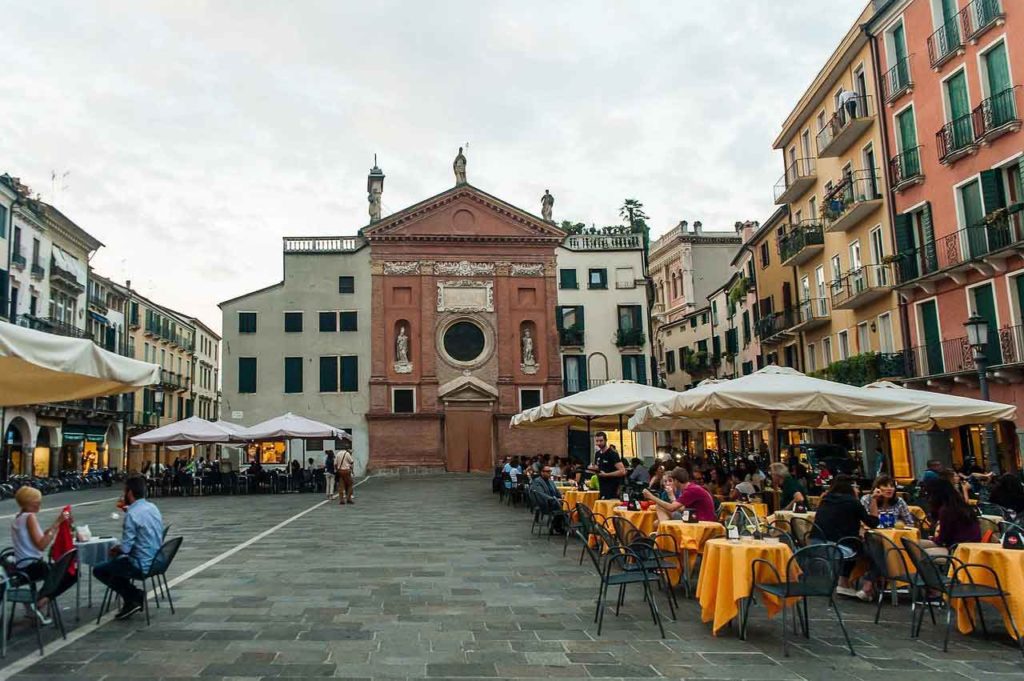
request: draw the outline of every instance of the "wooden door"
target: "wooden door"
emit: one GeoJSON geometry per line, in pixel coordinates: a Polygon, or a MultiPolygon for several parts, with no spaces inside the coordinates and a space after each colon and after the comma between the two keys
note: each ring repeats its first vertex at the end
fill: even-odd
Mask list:
{"type": "Polygon", "coordinates": [[[475,472],[491,472],[494,465],[492,446],[493,441],[492,432],[492,426],[493,420],[491,412],[470,412],[471,416],[469,423],[468,443],[469,447],[469,470],[475,472]]]}
{"type": "Polygon", "coordinates": [[[470,411],[452,410],[445,413],[446,470],[450,472],[491,471],[493,466],[492,445],[492,413],[487,411],[470,411]]]}

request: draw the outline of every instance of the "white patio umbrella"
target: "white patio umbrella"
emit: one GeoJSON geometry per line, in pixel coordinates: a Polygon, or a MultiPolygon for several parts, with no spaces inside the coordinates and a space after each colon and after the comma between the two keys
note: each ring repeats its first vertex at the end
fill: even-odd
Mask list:
{"type": "Polygon", "coordinates": [[[659,421],[668,418],[720,418],[767,425],[772,431],[771,454],[777,461],[778,455],[777,431],[779,426],[844,429],[869,428],[930,428],[932,424],[926,404],[893,391],[873,390],[810,377],[794,369],[772,365],[746,376],[718,383],[699,386],[658,404],[656,410],[645,410],[630,419],[630,428],[637,430],[661,430],[659,421]]]}
{"type": "Polygon", "coordinates": [[[102,349],[87,339],[69,338],[22,327],[6,322],[0,322],[0,407],[92,398],[132,391],[136,388],[159,383],[160,366],[132,359],[102,349]]]}
{"type": "Polygon", "coordinates": [[[282,415],[243,429],[231,436],[233,441],[267,441],[286,440],[286,448],[290,439],[300,439],[303,443],[303,457],[305,454],[305,440],[310,439],[320,439],[333,438],[347,441],[351,447],[351,436],[345,431],[330,425],[300,416],[290,412],[282,415]]]}
{"type": "Polygon", "coordinates": [[[192,417],[163,426],[131,438],[132,442],[139,444],[160,444],[172,446],[181,445],[230,443],[233,433],[217,423],[206,420],[196,416],[192,417]]]}
{"type": "Polygon", "coordinates": [[[873,390],[897,391],[899,395],[927,405],[930,416],[935,425],[942,429],[951,429],[966,425],[995,423],[1002,420],[1016,420],[1016,407],[1012,405],[936,392],[909,389],[888,381],[878,381],[864,387],[873,390]]]}

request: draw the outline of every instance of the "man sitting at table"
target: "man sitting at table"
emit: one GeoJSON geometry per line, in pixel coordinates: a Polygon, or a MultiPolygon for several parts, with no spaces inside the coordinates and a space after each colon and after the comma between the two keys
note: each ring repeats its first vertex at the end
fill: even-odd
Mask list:
{"type": "MultiPolygon", "coordinates": [[[[540,476],[533,479],[530,489],[536,496],[542,510],[546,513],[554,513],[562,509],[561,494],[551,479],[552,471],[551,466],[545,465],[541,468],[540,476]]],[[[558,533],[564,533],[564,518],[560,515],[555,515],[551,531],[558,533]]]]}
{"type": "Polygon", "coordinates": [[[111,559],[94,567],[93,575],[122,598],[123,607],[114,617],[119,620],[126,619],[142,610],[145,593],[133,585],[131,579],[141,579],[148,571],[161,547],[163,536],[163,525],[161,513],[157,507],[145,499],[146,485],[143,477],[132,475],[126,481],[123,499],[125,515],[122,542],[111,549],[111,559]]]}
{"type": "Polygon", "coordinates": [[[770,471],[774,486],[781,491],[779,510],[794,510],[799,505],[807,505],[807,493],[803,485],[794,478],[785,463],[777,462],[770,465],[770,471]]]}
{"type": "Polygon", "coordinates": [[[670,519],[682,520],[682,509],[689,509],[695,513],[698,521],[714,521],[716,517],[714,506],[714,501],[710,493],[703,487],[690,481],[688,473],[685,468],[677,467],[665,476],[663,482],[669,501],[665,501],[648,490],[644,490],[644,498],[655,503],[659,522],[670,519]]]}

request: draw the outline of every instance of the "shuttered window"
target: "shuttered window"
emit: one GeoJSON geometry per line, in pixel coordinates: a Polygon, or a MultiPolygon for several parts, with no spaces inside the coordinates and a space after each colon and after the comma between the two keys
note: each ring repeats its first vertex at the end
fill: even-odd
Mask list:
{"type": "Polygon", "coordinates": [[[340,323],[339,330],[343,332],[357,331],[357,311],[343,311],[339,313],[340,319],[340,323]]]}
{"type": "Polygon", "coordinates": [[[238,361],[238,393],[257,393],[257,358],[253,357],[240,357],[238,361]]]}
{"type": "Polygon", "coordinates": [[[319,332],[333,332],[337,331],[337,312],[330,311],[332,312],[319,312],[319,332]]]}
{"type": "Polygon", "coordinates": [[[238,329],[239,333],[256,333],[257,329],[257,314],[254,312],[238,312],[238,329]]]}
{"type": "Polygon", "coordinates": [[[303,312],[284,312],[284,330],[288,333],[293,333],[302,332],[303,328],[303,312]]]}
{"type": "Polygon", "coordinates": [[[301,393],[303,390],[303,359],[300,357],[284,357],[284,393],[301,393]]]}
{"type": "Polygon", "coordinates": [[[645,356],[641,355],[621,355],[622,365],[622,374],[624,380],[630,380],[642,384],[646,384],[646,371],[645,356]]]}
{"type": "Polygon", "coordinates": [[[341,392],[358,392],[358,356],[344,356],[339,359],[341,359],[341,369],[340,386],[341,392]]]}
{"type": "Polygon", "coordinates": [[[344,276],[339,276],[339,293],[344,294],[350,294],[354,293],[354,276],[344,276]]]}
{"type": "Polygon", "coordinates": [[[578,289],[577,273],[576,269],[567,268],[567,269],[559,269],[559,287],[562,289],[578,289]]]}
{"type": "Polygon", "coordinates": [[[338,392],[338,356],[319,357],[320,388],[320,392],[338,392]]]}

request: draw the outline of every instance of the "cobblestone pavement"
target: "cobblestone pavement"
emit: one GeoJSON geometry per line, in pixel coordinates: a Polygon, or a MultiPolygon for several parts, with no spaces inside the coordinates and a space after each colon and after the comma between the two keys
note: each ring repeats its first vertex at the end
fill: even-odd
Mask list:
{"type": "MultiPolygon", "coordinates": [[[[881,625],[874,625],[872,607],[848,601],[841,604],[859,655],[851,658],[828,611],[812,607],[812,639],[798,641],[788,658],[782,657],[779,621],[765,621],[762,608],[754,607],[749,641],[739,641],[731,630],[713,638],[694,601],[682,601],[677,621],[665,623],[667,638],[661,639],[638,592],[629,593],[620,616],[608,612],[600,639],[592,622],[597,581],[591,567],[577,565],[578,547],[563,559],[561,540],[531,537],[527,512],[499,505],[483,476],[372,478],[358,489],[356,507],[321,506],[268,533],[264,532],[319,503],[314,495],[157,499],[173,535],[184,534],[185,543],[170,576],[173,580],[263,533],[259,540],[186,578],[173,588],[178,613],[154,609],[152,627],[140,615],[127,622],[106,621],[98,628],[85,618],[63,647],[48,632],[46,657],[40,659],[27,629],[20,625],[0,679],[211,679],[310,678],[333,677],[353,679],[646,678],[861,680],[936,678],[994,681],[1024,678],[1024,661],[1000,629],[992,641],[953,634],[949,654],[941,651],[941,628],[926,623],[921,640],[909,639],[909,607],[885,608],[881,625]]],[[[114,529],[107,501],[78,509],[79,519],[105,535],[114,529]]],[[[115,496],[109,489],[68,495],[78,502],[115,496]]]]}

